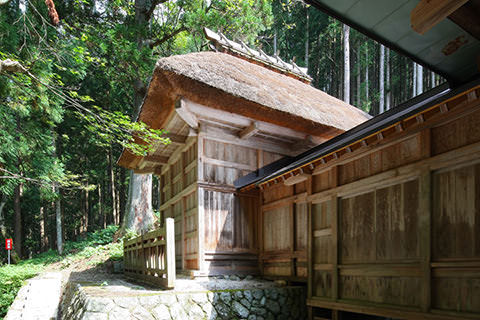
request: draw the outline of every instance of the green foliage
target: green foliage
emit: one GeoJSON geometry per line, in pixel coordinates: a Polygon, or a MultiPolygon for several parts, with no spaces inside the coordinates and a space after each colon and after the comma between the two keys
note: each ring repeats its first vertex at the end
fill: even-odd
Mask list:
{"type": "MultiPolygon", "coordinates": [[[[53,263],[60,263],[61,267],[65,268],[71,265],[72,263],[98,255],[103,256],[111,260],[119,260],[123,259],[123,239],[113,243],[114,234],[118,231],[118,226],[111,225],[104,229],[89,233],[84,240],[75,242],[71,241],[66,241],[64,255],[60,256],[53,249],[40,254],[31,259],[25,260],[15,265],[9,265],[0,266],[0,320],[5,316],[8,308],[14,299],[19,290],[26,280],[35,276],[46,269],[53,263]]],[[[94,264],[104,260],[93,260],[94,264]]]]}
{"type": "Polygon", "coordinates": [[[131,229],[126,229],[124,237],[124,240],[128,240],[133,239],[139,236],[139,235],[135,230],[131,229]]]}
{"type": "Polygon", "coordinates": [[[13,301],[19,290],[27,279],[32,278],[44,269],[44,265],[40,264],[31,263],[25,264],[6,266],[0,267],[0,319],[2,319],[6,314],[9,307],[13,301]]]}

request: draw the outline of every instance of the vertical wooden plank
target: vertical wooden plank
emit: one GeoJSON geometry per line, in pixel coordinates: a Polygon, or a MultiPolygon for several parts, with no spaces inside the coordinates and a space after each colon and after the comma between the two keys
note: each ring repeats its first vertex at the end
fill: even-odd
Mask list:
{"type": "Polygon", "coordinates": [[[198,172],[197,180],[200,181],[205,181],[204,172],[203,156],[204,154],[204,138],[201,134],[198,137],[198,142],[197,146],[198,150],[197,155],[198,153],[197,162],[197,174],[198,172]]]}
{"type": "MultiPolygon", "coordinates": [[[[313,292],[313,264],[312,253],[313,249],[312,242],[313,233],[312,226],[312,204],[310,200],[307,204],[307,297],[308,299],[312,298],[313,292]]],[[[307,181],[307,194],[311,196],[312,190],[312,176],[310,176],[307,181]]],[[[309,308],[309,318],[313,318],[311,308],[309,308]]]]}
{"type": "Polygon", "coordinates": [[[291,236],[290,249],[291,253],[290,262],[290,275],[295,277],[296,273],[296,259],[294,255],[295,251],[296,228],[295,224],[296,204],[292,201],[289,208],[290,212],[289,223],[291,236]]]}
{"type": "Polygon", "coordinates": [[[332,248],[331,253],[332,257],[331,258],[333,270],[332,271],[332,299],[337,300],[339,297],[338,293],[339,291],[339,284],[338,261],[338,252],[339,242],[338,244],[339,239],[338,235],[339,217],[339,201],[338,196],[334,195],[331,200],[332,204],[331,206],[332,222],[332,231],[331,240],[332,248]]]}
{"type": "Polygon", "coordinates": [[[185,265],[186,247],[186,243],[187,239],[185,237],[185,231],[187,227],[186,219],[185,215],[187,206],[186,205],[186,197],[184,197],[179,201],[181,201],[182,209],[182,214],[181,218],[182,220],[182,231],[181,236],[182,242],[181,240],[182,246],[182,255],[181,266],[182,270],[185,270],[185,265]]]}
{"type": "Polygon", "coordinates": [[[167,282],[167,288],[173,288],[175,283],[176,274],[175,259],[175,239],[174,222],[174,218],[167,218],[166,221],[166,260],[167,282]]]}
{"type": "MultiPolygon", "coordinates": [[[[203,188],[197,187],[197,201],[198,205],[197,216],[197,231],[198,229],[196,240],[198,243],[197,250],[198,248],[198,267],[201,272],[206,270],[204,259],[205,233],[204,224],[205,226],[205,199],[204,192],[203,188]]],[[[204,154],[204,145],[203,126],[204,125],[200,124],[199,133],[197,141],[197,181],[205,181],[204,172],[203,156],[204,154]]]]}
{"type": "Polygon", "coordinates": [[[146,272],[146,259],[144,243],[144,238],[143,233],[140,238],[141,240],[141,264],[142,262],[141,269],[141,273],[143,276],[146,272]]]}
{"type": "Polygon", "coordinates": [[[432,156],[432,152],[431,135],[431,129],[429,128],[425,128],[421,133],[421,146],[422,158],[428,158],[432,156]]]}
{"type": "Polygon", "coordinates": [[[258,213],[258,238],[259,264],[260,274],[264,275],[264,265],[263,261],[264,247],[264,211],[262,206],[264,202],[263,192],[267,189],[263,189],[263,191],[261,190],[259,197],[259,201],[260,207],[258,213]]]}
{"type": "Polygon", "coordinates": [[[198,265],[201,272],[205,272],[206,268],[204,256],[205,238],[205,190],[199,186],[198,191],[198,203],[197,222],[197,226],[198,234],[197,238],[198,244],[198,265]]]}
{"type": "Polygon", "coordinates": [[[262,168],[264,165],[264,154],[263,150],[259,149],[257,149],[257,168],[262,168]]]}
{"type": "MultiPolygon", "coordinates": [[[[333,195],[331,201],[332,202],[331,209],[331,217],[332,233],[331,238],[332,248],[331,252],[332,256],[331,259],[333,267],[332,274],[332,299],[337,300],[339,297],[338,293],[339,291],[339,283],[338,260],[338,253],[339,241],[338,232],[340,215],[339,208],[339,199],[337,195],[333,195]]],[[[338,185],[338,166],[336,166],[331,169],[331,187],[333,188],[338,185]]]]}
{"type": "Polygon", "coordinates": [[[420,251],[422,274],[422,278],[421,307],[423,312],[429,312],[431,305],[431,270],[430,266],[431,258],[431,200],[432,196],[431,187],[431,173],[428,169],[424,169],[419,178],[420,197],[419,198],[419,229],[420,251]]]}

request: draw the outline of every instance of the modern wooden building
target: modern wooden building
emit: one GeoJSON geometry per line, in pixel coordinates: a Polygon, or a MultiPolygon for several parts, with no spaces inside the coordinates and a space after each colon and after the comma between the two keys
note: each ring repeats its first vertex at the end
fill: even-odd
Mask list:
{"type": "MultiPolygon", "coordinates": [[[[310,86],[310,78],[302,68],[228,40],[222,35],[205,30],[217,52],[203,52],[165,58],[158,61],[138,119],[153,128],[165,128],[171,141],[170,145],[160,145],[149,155],[140,157],[124,151],[118,163],[139,173],[152,173],[161,177],[161,212],[163,217],[175,217],[177,268],[197,275],[259,273],[258,230],[260,223],[259,190],[238,191],[232,183],[238,178],[254,171],[262,175],[264,166],[281,158],[285,161],[367,120],[369,116],[361,111],[310,86]]],[[[306,237],[302,243],[304,264],[306,255],[306,237]]],[[[306,228],[306,217],[302,218],[306,228]]]]}
{"type": "Polygon", "coordinates": [[[314,319],[337,319],[362,314],[399,319],[480,319],[480,85],[478,59],[480,51],[479,36],[480,14],[478,1],[345,1],[311,0],[311,4],[440,73],[447,79],[447,83],[388,111],[294,158],[270,164],[266,174],[249,174],[234,183],[243,192],[253,189],[261,189],[259,235],[261,271],[265,276],[307,280],[309,305],[314,319]],[[411,29],[411,25],[425,30],[426,24],[433,29],[422,36],[411,29]],[[433,14],[438,24],[434,26],[429,17],[433,14]]]}

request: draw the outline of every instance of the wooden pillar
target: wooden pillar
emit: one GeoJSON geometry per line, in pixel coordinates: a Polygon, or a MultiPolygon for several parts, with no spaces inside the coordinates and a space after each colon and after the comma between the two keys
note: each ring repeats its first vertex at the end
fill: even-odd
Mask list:
{"type": "MultiPolygon", "coordinates": [[[[295,247],[296,227],[295,221],[296,209],[296,203],[293,201],[290,206],[290,234],[291,240],[290,247],[291,251],[290,264],[290,275],[291,277],[295,277],[296,273],[296,268],[295,263],[296,265],[295,247]]],[[[292,187],[294,191],[293,192],[295,195],[295,186],[293,185],[292,187]]]]}
{"type": "MultiPolygon", "coordinates": [[[[339,204],[339,200],[337,195],[333,195],[331,201],[331,207],[332,235],[331,234],[332,245],[332,299],[336,301],[339,297],[339,293],[338,291],[339,285],[338,261],[339,259],[338,255],[339,239],[338,235],[339,227],[340,215],[339,204]]],[[[331,169],[331,187],[334,188],[338,186],[338,166],[336,166],[331,169]]],[[[336,312],[332,310],[332,317],[334,312],[336,312]]]]}
{"type": "MultiPolygon", "coordinates": [[[[185,233],[186,225],[186,197],[182,197],[179,201],[181,201],[182,210],[181,221],[182,228],[181,237],[181,248],[182,252],[181,261],[181,269],[185,271],[185,267],[186,243],[185,233]]],[[[181,165],[181,186],[180,190],[184,190],[185,186],[186,188],[185,181],[185,150],[181,153],[180,157],[181,165]]]]}
{"type": "MultiPolygon", "coordinates": [[[[431,241],[432,197],[432,180],[430,168],[426,167],[422,169],[419,179],[419,229],[420,251],[422,275],[422,282],[421,286],[422,290],[421,295],[421,308],[423,312],[429,312],[431,305],[431,241]]],[[[428,128],[423,130],[421,134],[423,155],[424,158],[428,158],[432,156],[431,143],[431,130],[428,128]]]]}
{"type": "MultiPolygon", "coordinates": [[[[205,231],[204,223],[205,217],[205,209],[204,190],[202,187],[198,187],[198,197],[197,201],[198,205],[197,218],[197,228],[198,234],[197,238],[198,244],[198,263],[200,272],[202,273],[207,271],[204,261],[204,253],[205,231]]],[[[204,143],[204,138],[202,132],[202,128],[200,125],[200,131],[198,136],[197,169],[197,180],[201,182],[204,181],[203,163],[204,143]]]]}
{"type": "MultiPolygon", "coordinates": [[[[312,247],[312,239],[313,235],[312,224],[312,203],[310,199],[307,202],[307,299],[311,299],[313,295],[313,274],[312,247]]],[[[310,176],[306,182],[307,186],[307,200],[312,193],[312,176],[310,176]]],[[[308,309],[308,319],[313,319],[313,308],[309,306],[308,309]]]]}
{"type": "Polygon", "coordinates": [[[176,276],[175,257],[175,234],[174,227],[175,223],[173,218],[167,218],[165,227],[166,233],[166,261],[167,283],[167,288],[173,288],[174,286],[176,276]]]}
{"type": "Polygon", "coordinates": [[[421,295],[421,308],[423,312],[429,312],[431,305],[431,265],[430,267],[431,259],[431,228],[432,192],[431,183],[432,185],[431,172],[427,169],[422,171],[419,180],[420,199],[419,208],[419,237],[422,275],[421,286],[422,290],[421,295]]]}
{"type": "Polygon", "coordinates": [[[263,194],[263,190],[266,190],[261,188],[259,200],[260,208],[258,216],[258,237],[259,263],[260,274],[264,276],[264,265],[263,261],[264,249],[264,241],[263,237],[264,233],[264,218],[263,201],[264,203],[263,194]]]}

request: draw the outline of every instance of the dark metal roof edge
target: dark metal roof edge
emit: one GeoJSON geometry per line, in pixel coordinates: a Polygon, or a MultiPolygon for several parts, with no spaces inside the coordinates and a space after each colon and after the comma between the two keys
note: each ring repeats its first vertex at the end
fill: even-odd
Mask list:
{"type": "Polygon", "coordinates": [[[257,182],[261,180],[265,177],[270,175],[278,171],[281,167],[290,165],[294,161],[293,157],[286,156],[261,168],[258,169],[246,175],[241,177],[234,181],[234,185],[238,190],[246,186],[257,182]]]}
{"type": "Polygon", "coordinates": [[[445,78],[452,86],[460,84],[466,82],[461,82],[430,64],[412,55],[392,42],[375,34],[369,30],[360,25],[344,16],[336,11],[335,11],[323,4],[315,0],[305,0],[305,2],[313,6],[319,10],[338,20],[362,33],[368,37],[401,54],[409,58],[419,64],[431,70],[445,78]]]}
{"type": "Polygon", "coordinates": [[[265,167],[238,179],[234,182],[235,188],[240,189],[253,184],[257,185],[305,164],[344,147],[355,141],[357,141],[393,124],[418,113],[430,107],[471,88],[480,84],[480,77],[471,82],[453,89],[449,89],[447,83],[432,89],[410,100],[347,131],[293,158],[289,158],[290,164],[285,157],[265,167]],[[268,170],[264,170],[265,175],[255,174],[268,166],[268,170]],[[266,171],[271,172],[269,175],[266,171]]]}

